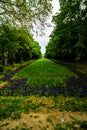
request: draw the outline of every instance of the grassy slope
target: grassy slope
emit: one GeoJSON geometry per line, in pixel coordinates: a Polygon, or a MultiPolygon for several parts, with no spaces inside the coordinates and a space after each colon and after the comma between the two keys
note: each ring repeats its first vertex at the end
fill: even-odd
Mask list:
{"type": "Polygon", "coordinates": [[[33,63],[27,67],[18,72],[14,77],[21,78],[27,77],[28,79],[28,83],[31,85],[40,85],[38,86],[43,85],[55,85],[61,83],[63,83],[66,78],[73,75],[75,76],[75,74],[69,70],[62,66],[53,62],[53,61],[43,58],[41,59],[40,59],[33,63]]]}

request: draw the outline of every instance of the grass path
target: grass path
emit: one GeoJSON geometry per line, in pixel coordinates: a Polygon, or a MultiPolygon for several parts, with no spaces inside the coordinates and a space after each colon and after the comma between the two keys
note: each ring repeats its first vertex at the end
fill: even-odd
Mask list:
{"type": "Polygon", "coordinates": [[[60,95],[69,96],[73,96],[86,97],[87,95],[87,79],[84,75],[79,73],[72,67],[70,67],[67,65],[62,64],[62,65],[59,63],[55,63],[54,61],[44,58],[42,58],[38,60],[21,69],[17,70],[16,75],[15,73],[13,77],[11,74],[11,77],[7,79],[9,79],[7,84],[2,87],[1,86],[0,92],[0,96],[9,96],[7,95],[14,96],[12,95],[19,96],[28,96],[32,94],[34,94],[42,96],[50,96],[54,95],[56,96],[62,94],[60,95]]]}
{"type": "Polygon", "coordinates": [[[9,84],[8,84],[0,90],[0,92],[2,96],[0,96],[0,130],[87,130],[87,88],[86,90],[87,82],[79,80],[74,73],[75,72],[71,70],[67,66],[61,65],[50,60],[43,58],[33,62],[33,63],[17,72],[14,76],[10,78],[9,84]],[[57,91],[61,89],[61,87],[64,94],[64,90],[70,93],[70,91],[72,95],[68,95],[64,96],[59,94],[55,95],[54,94],[55,90],[57,91]],[[64,87],[60,86],[60,87],[56,84],[62,84],[62,86],[65,82],[65,78],[66,79],[73,76],[72,80],[69,80],[66,85],[67,89],[64,87]],[[82,98],[77,95],[75,97],[74,94],[76,91],[81,92],[78,90],[82,90],[81,91],[82,98]],[[22,96],[25,95],[28,91],[32,93],[27,96],[22,96]],[[38,92],[35,96],[34,91],[38,92]],[[26,77],[28,80],[27,85],[26,82],[26,77]],[[48,86],[53,85],[52,87],[48,87],[48,86]],[[51,92],[49,96],[48,97],[49,92],[51,92]],[[19,78],[15,80],[14,78],[19,78]],[[73,79],[77,81],[74,82],[73,79]],[[36,87],[38,86],[43,86],[41,87],[36,87]],[[43,90],[44,87],[44,92],[43,90]]]}
{"type": "Polygon", "coordinates": [[[67,77],[74,76],[76,75],[73,72],[66,68],[61,65],[57,64],[54,62],[50,60],[43,58],[41,58],[25,68],[19,71],[14,77],[17,78],[28,78],[28,84],[33,86],[37,85],[36,86],[48,85],[55,86],[55,85],[64,83],[64,81],[67,77]]]}

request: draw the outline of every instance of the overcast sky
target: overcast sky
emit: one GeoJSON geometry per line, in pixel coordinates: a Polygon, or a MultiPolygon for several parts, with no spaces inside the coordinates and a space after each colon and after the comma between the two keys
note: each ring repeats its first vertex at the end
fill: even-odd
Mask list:
{"type": "MultiPolygon", "coordinates": [[[[49,36],[51,33],[53,29],[53,25],[51,21],[52,20],[52,16],[48,19],[49,21],[47,22],[51,23],[52,27],[47,27],[45,33],[46,34],[42,36],[38,36],[34,35],[35,40],[38,41],[38,42],[41,47],[41,52],[44,53],[45,53],[45,47],[48,43],[49,41],[49,36]]],[[[54,14],[58,12],[60,7],[59,4],[59,0],[53,0],[52,3],[53,6],[52,15],[56,15],[54,14]]]]}

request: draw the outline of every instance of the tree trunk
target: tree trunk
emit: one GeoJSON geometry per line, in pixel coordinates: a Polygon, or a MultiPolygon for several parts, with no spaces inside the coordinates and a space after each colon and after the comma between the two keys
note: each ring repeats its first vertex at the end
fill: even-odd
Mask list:
{"type": "Polygon", "coordinates": [[[4,51],[2,51],[2,65],[5,65],[5,60],[4,51]]]}

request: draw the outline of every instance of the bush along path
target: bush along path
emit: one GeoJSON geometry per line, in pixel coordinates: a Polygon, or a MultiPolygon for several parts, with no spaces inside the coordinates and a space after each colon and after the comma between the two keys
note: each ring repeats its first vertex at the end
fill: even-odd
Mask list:
{"type": "Polygon", "coordinates": [[[16,69],[13,71],[8,72],[10,73],[5,74],[5,77],[4,75],[1,79],[0,77],[0,81],[9,81],[17,72],[31,64],[31,63],[35,61],[36,60],[32,60],[27,63],[22,65],[22,64],[16,69]]]}
{"type": "Polygon", "coordinates": [[[86,97],[87,95],[87,83],[85,79],[84,79],[78,74],[74,71],[74,72],[67,68],[61,65],[57,64],[50,60],[43,58],[34,62],[28,66],[24,68],[21,69],[21,68],[12,73],[14,74],[6,77],[5,76],[5,80],[7,80],[10,82],[4,86],[5,87],[0,88],[0,96],[28,96],[32,94],[34,95],[47,96],[52,96],[50,95],[56,96],[60,95],[60,94],[64,96],[73,96],[86,97]]]}

